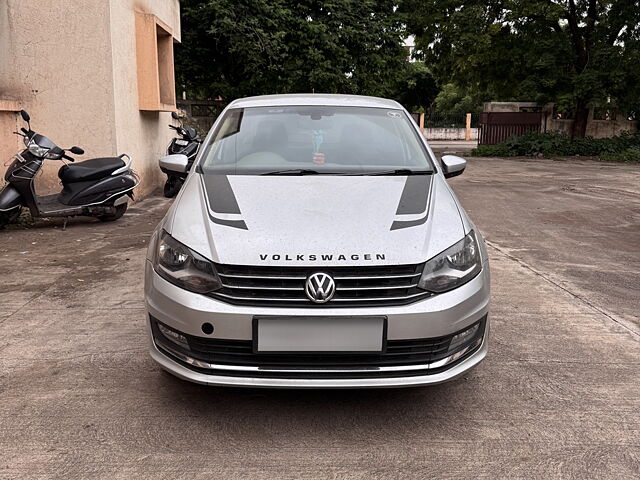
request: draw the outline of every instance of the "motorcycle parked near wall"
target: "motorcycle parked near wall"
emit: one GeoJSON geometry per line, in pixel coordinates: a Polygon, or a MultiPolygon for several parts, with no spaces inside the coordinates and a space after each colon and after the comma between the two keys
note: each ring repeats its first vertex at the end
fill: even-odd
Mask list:
{"type": "Polygon", "coordinates": [[[169,128],[176,130],[180,137],[174,138],[168,147],[166,155],[181,154],[186,156],[188,160],[188,166],[186,172],[179,172],[168,170],[161,163],[160,168],[167,176],[167,180],[164,186],[164,196],[168,198],[174,197],[179,191],[196,157],[202,141],[194,128],[184,128],[179,116],[173,111],[171,117],[181,122],[179,126],[169,125],[169,128]]]}
{"type": "Polygon", "coordinates": [[[67,152],[77,155],[83,154],[84,150],[76,146],[66,149],[60,148],[46,137],[32,130],[30,124],[30,116],[22,109],[21,116],[28,126],[28,130],[23,127],[16,134],[23,137],[26,148],[15,156],[14,160],[9,166],[4,177],[7,183],[0,193],[0,228],[17,219],[23,206],[28,207],[33,217],[54,217],[91,216],[103,221],[113,221],[121,217],[127,209],[128,197],[133,198],[132,190],[138,183],[138,176],[130,169],[131,159],[126,153],[117,157],[95,158],[71,165],[64,161],[75,162],[67,152]],[[62,184],[62,191],[57,194],[42,196],[35,194],[34,179],[42,167],[45,160],[59,160],[65,163],[59,170],[58,175],[62,184]]]}

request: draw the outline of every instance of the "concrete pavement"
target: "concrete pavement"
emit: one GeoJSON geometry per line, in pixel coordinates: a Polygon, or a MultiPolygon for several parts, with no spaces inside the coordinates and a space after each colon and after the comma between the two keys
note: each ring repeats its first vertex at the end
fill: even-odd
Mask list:
{"type": "Polygon", "coordinates": [[[451,182],[487,239],[492,262],[493,303],[490,352],[486,361],[459,381],[428,388],[352,391],[280,391],[209,388],[182,382],[159,370],[148,357],[142,294],[142,265],[148,235],[168,206],[164,199],[152,198],[139,203],[120,221],[110,225],[75,219],[63,232],[58,221],[0,231],[0,478],[249,478],[253,479],[380,478],[637,478],[640,474],[640,345],[637,327],[639,280],[638,220],[639,216],[638,167],[590,163],[473,159],[466,174],[451,182]]]}

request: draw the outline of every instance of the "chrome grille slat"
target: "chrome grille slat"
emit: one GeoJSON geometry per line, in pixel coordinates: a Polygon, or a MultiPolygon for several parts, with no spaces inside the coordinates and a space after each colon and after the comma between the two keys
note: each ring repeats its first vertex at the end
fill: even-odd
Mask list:
{"type": "Polygon", "coordinates": [[[273,287],[251,286],[243,286],[227,284],[223,283],[224,287],[233,289],[254,290],[265,290],[267,291],[272,290],[295,291],[304,291],[304,287],[273,287]]]}
{"type": "Polygon", "coordinates": [[[373,290],[406,289],[411,288],[415,285],[403,285],[397,286],[390,285],[386,286],[369,286],[347,287],[337,287],[342,291],[364,291],[373,290]]]}
{"type": "Polygon", "coordinates": [[[287,298],[283,297],[279,298],[255,297],[243,297],[235,296],[223,293],[216,292],[212,295],[216,296],[220,296],[231,299],[235,300],[258,301],[274,301],[297,302],[304,302],[311,303],[307,298],[287,298]]]}
{"type": "Polygon", "coordinates": [[[246,279],[261,279],[274,280],[272,279],[279,280],[305,280],[307,276],[271,276],[249,275],[243,275],[229,274],[217,273],[221,276],[224,277],[246,279]]]}
{"type": "Polygon", "coordinates": [[[331,302],[355,301],[393,301],[404,300],[418,297],[419,296],[424,296],[424,293],[418,293],[414,294],[400,297],[389,297],[369,298],[371,297],[363,298],[345,298],[347,299],[334,298],[331,302]]]}
{"type": "Polygon", "coordinates": [[[423,273],[419,273],[404,275],[377,276],[335,276],[333,280],[365,280],[388,279],[409,278],[413,278],[421,275],[423,273]]]}
{"type": "Polygon", "coordinates": [[[430,293],[419,289],[417,285],[423,269],[424,263],[413,265],[363,266],[352,267],[348,266],[329,267],[325,266],[313,267],[216,265],[222,284],[222,288],[210,294],[214,298],[238,305],[291,306],[317,308],[340,308],[352,305],[362,306],[367,305],[383,305],[387,306],[407,304],[429,297],[430,293]],[[305,294],[305,281],[311,275],[318,272],[323,272],[332,276],[336,283],[336,291],[334,297],[327,303],[317,304],[310,301],[305,294]]]}

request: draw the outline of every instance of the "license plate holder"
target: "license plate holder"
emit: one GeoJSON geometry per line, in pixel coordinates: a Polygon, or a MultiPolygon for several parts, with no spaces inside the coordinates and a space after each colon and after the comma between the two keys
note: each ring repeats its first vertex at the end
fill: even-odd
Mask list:
{"type": "Polygon", "coordinates": [[[175,144],[180,146],[184,146],[188,145],[188,141],[180,139],[176,139],[175,142],[175,144]]]}
{"type": "Polygon", "coordinates": [[[253,321],[253,353],[271,354],[380,354],[385,352],[387,336],[387,316],[362,316],[342,317],[320,316],[254,316],[253,321]]]}

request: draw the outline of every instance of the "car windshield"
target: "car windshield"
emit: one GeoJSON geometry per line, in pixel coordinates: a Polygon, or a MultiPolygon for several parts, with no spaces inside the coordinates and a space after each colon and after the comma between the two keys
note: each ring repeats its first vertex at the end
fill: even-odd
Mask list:
{"type": "Polygon", "coordinates": [[[204,152],[200,165],[202,173],[221,174],[262,174],[281,175],[330,174],[350,174],[354,175],[432,173],[433,168],[415,129],[407,115],[402,110],[381,108],[318,106],[287,106],[283,107],[254,107],[228,110],[204,152]]]}

